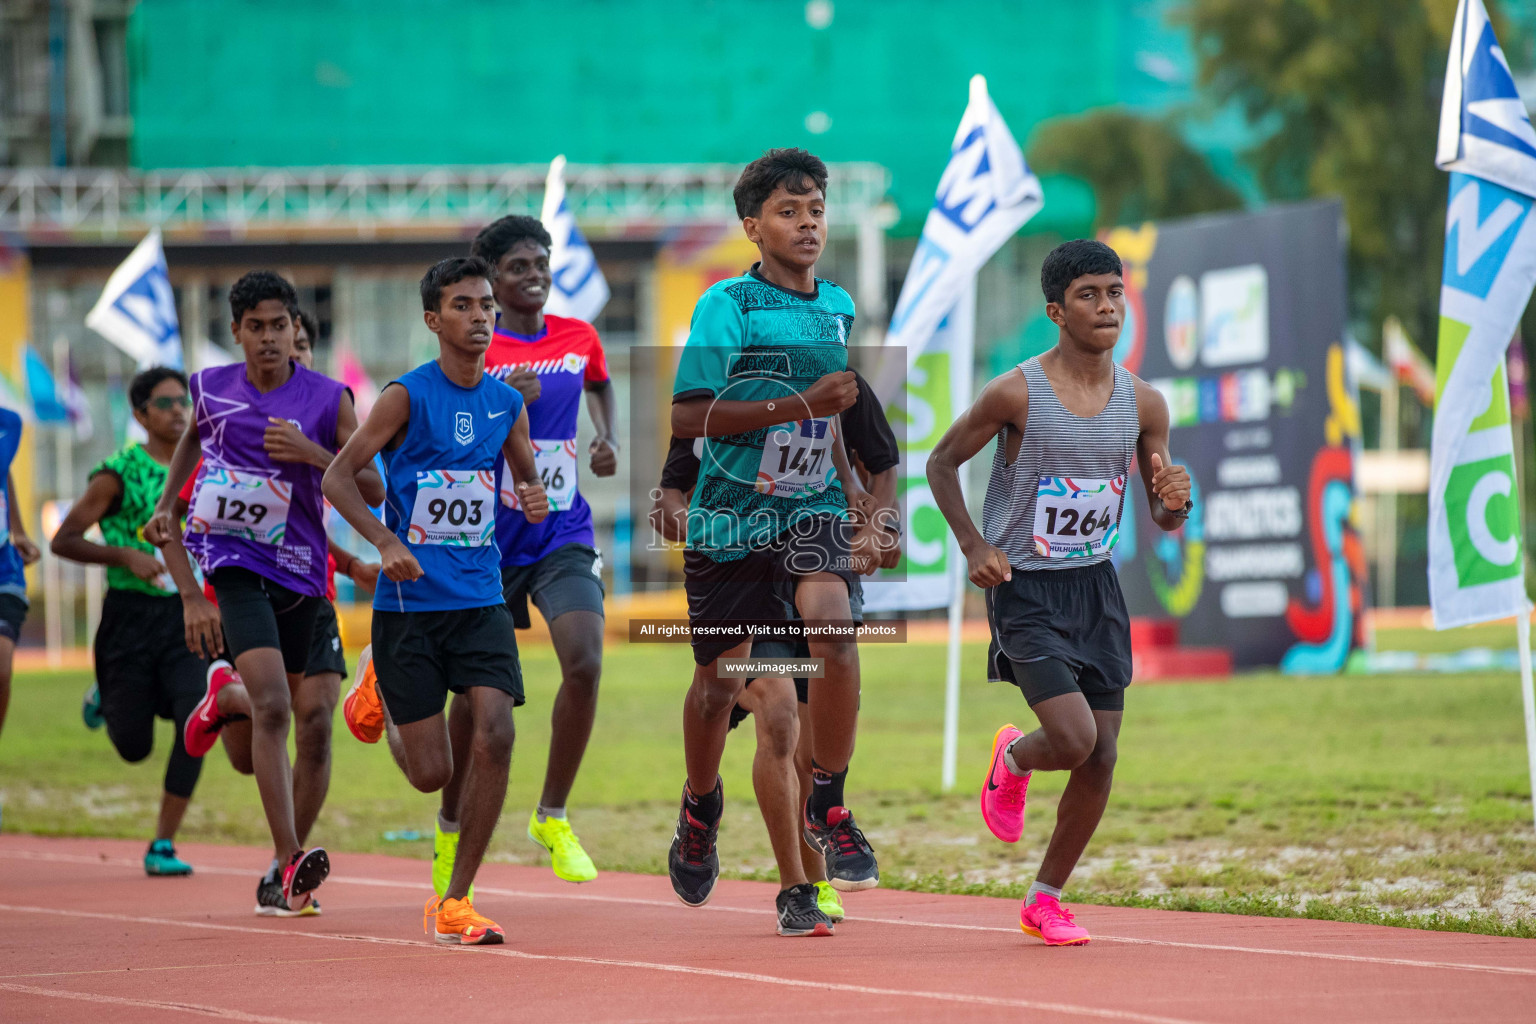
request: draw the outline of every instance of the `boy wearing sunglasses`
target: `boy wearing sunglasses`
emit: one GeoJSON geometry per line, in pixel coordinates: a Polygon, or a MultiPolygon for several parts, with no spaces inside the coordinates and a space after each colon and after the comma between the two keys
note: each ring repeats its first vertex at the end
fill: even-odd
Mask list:
{"type": "MultiPolygon", "coordinates": [[[[142,532],[164,487],[168,463],[188,423],[191,404],[184,375],[178,370],[158,366],[139,373],[129,385],[133,416],[148,434],[144,442],[131,442],[93,468],[84,495],[73,504],[50,544],[55,555],[80,563],[105,565],[108,585],[95,642],[95,667],[100,717],[116,750],[125,761],[139,762],[151,755],[156,717],[172,720],[176,725],[154,837],[143,859],[149,876],[189,875],[193,868],[177,856],[173,842],[201,771],[202,759],[188,754],[182,738],[185,721],[204,694],[206,665],[186,644],[181,600],[169,569],[142,532]],[[103,542],[87,540],[86,532],[99,524],[103,542]]],[[[191,579],[190,565],[179,543],[166,557],[191,579]]]]}

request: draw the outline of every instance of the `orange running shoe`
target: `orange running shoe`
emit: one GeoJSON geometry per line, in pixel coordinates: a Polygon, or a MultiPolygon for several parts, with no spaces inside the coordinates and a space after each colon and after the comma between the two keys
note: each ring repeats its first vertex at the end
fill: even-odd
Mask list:
{"type": "Polygon", "coordinates": [[[429,921],[435,917],[436,941],[442,943],[453,943],[469,945],[488,944],[503,944],[505,935],[499,925],[477,913],[469,899],[439,898],[435,896],[426,901],[423,921],[424,931],[431,931],[429,921]]]}
{"type": "Polygon", "coordinates": [[[376,743],[384,733],[384,721],[383,708],[377,689],[377,678],[372,663],[371,643],[363,649],[358,661],[355,681],[345,697],[343,707],[344,718],[352,734],[363,743],[376,743]]]}

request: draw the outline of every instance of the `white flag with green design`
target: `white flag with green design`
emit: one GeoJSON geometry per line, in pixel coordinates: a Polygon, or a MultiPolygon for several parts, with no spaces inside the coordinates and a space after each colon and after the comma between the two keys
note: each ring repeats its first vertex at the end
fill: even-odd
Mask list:
{"type": "Polygon", "coordinates": [[[1431,458],[1429,557],[1430,598],[1437,629],[1523,614],[1527,608],[1522,536],[1504,356],[1536,281],[1536,138],[1481,0],[1462,0],[1452,41],[1437,152],[1437,166],[1451,172],[1441,297],[1435,418],[1431,458]]]}

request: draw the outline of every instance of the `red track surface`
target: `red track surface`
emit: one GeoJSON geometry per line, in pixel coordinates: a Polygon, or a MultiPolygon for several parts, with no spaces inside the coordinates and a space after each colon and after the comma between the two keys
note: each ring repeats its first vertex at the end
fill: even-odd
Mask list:
{"type": "Polygon", "coordinates": [[[487,864],[477,884],[477,907],[507,928],[508,944],[480,949],[436,946],[421,931],[421,905],[430,893],[423,861],[336,852],[320,918],[281,920],[253,917],[255,881],[268,856],[253,849],[188,845],[181,851],[198,869],[191,879],[147,879],[139,867],[142,845],[126,841],[5,836],[0,840],[0,1021],[171,1022],[204,1018],[283,1024],[356,1021],[719,1022],[836,1019],[1187,1022],[1472,1021],[1529,1020],[1536,1004],[1536,942],[1321,922],[1081,906],[1077,919],[1095,934],[1088,947],[1049,949],[1019,932],[1014,901],[876,890],[844,897],[851,916],[830,939],[781,939],[774,934],[771,885],[725,881],[706,909],[687,909],[674,900],[665,878],[609,874],[580,887],[558,881],[545,869],[487,864]]]}

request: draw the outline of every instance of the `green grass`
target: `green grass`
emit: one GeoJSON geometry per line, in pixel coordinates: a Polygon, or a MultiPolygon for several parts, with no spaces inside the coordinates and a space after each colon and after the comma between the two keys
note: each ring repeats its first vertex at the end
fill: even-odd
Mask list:
{"type": "MultiPolygon", "coordinates": [[[[1536,854],[1517,677],[1511,673],[1292,679],[1260,672],[1225,683],[1139,684],[1130,690],[1115,791],[1101,828],[1073,879],[1069,898],[1086,902],[1353,920],[1536,937],[1536,854]]],[[[1016,689],[976,680],[983,651],[967,649],[960,733],[959,787],[950,795],[939,792],[944,650],[938,645],[868,645],[858,750],[849,782],[849,800],[880,856],[885,884],[901,888],[1018,896],[1034,875],[1065,776],[1044,774],[1032,786],[1025,840],[1013,848],[993,841],[978,820],[974,792],[998,723],[1033,723],[1016,689]]],[[[679,708],[692,665],[685,646],[619,644],[608,649],[599,718],[586,764],[570,801],[574,824],[601,868],[661,873],[683,774],[679,708]]],[[[0,755],[0,791],[6,830],[69,835],[144,836],[153,818],[170,726],[163,725],[156,754],[138,766],[121,763],[103,735],[80,725],[77,702],[88,681],[83,673],[31,673],[17,679],[0,755]]],[[[385,842],[385,831],[415,828],[430,836],[436,799],[410,790],[382,748],[357,744],[338,721],[332,789],[314,838],[333,849],[429,856],[430,842],[385,842]]],[[[540,787],[557,666],[548,648],[529,648],[523,658],[530,703],[518,715],[518,742],[504,821],[491,850],[497,861],[542,863],[522,831],[540,787]]],[[[213,753],[182,833],[187,840],[264,844],[267,840],[255,787],[213,753]]],[[[733,877],[772,878],[773,862],[750,792],[751,729],[733,733],[724,768],[728,808],[720,845],[724,872],[733,877]]],[[[1459,645],[1512,646],[1513,628],[1458,631],[1459,645]]],[[[1407,631],[1379,639],[1382,647],[1425,649],[1446,637],[1407,631]]]]}

